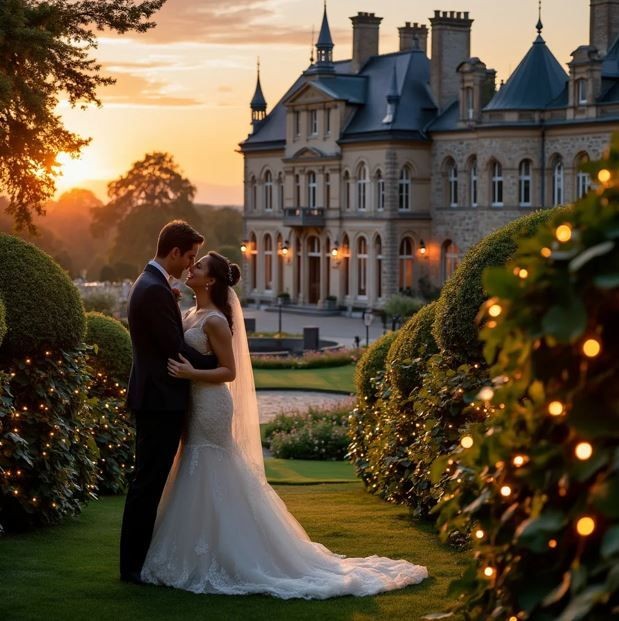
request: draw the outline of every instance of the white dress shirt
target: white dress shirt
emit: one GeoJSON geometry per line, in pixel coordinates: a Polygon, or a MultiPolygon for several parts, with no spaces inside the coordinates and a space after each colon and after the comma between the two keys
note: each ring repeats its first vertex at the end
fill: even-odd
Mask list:
{"type": "Polygon", "coordinates": [[[169,285],[171,286],[173,281],[174,281],[174,277],[169,274],[164,267],[157,262],[153,260],[149,260],[148,264],[158,269],[164,276],[169,285]]]}

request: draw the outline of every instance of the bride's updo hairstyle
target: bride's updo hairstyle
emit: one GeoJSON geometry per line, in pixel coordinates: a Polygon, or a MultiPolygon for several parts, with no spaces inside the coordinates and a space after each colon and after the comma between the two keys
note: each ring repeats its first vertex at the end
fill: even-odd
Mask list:
{"type": "Polygon", "coordinates": [[[207,254],[208,275],[215,279],[215,283],[211,286],[210,291],[211,300],[221,311],[225,316],[227,320],[231,331],[233,331],[232,309],[228,297],[228,288],[236,285],[240,281],[241,273],[239,266],[231,262],[219,253],[210,250],[207,254]]]}

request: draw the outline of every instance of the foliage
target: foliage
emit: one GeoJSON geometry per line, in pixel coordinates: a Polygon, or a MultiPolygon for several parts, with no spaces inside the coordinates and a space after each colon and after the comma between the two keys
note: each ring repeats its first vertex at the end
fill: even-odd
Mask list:
{"type": "Polygon", "coordinates": [[[356,361],[358,355],[357,350],[344,350],[317,352],[307,352],[300,356],[252,356],[252,366],[256,369],[313,369],[346,366],[356,361]]]}
{"type": "Polygon", "coordinates": [[[598,188],[572,208],[555,213],[550,222],[542,225],[533,239],[523,240],[509,266],[485,271],[484,285],[493,297],[482,309],[484,354],[498,380],[492,400],[499,411],[490,419],[488,431],[470,429],[474,445],[457,456],[460,472],[471,480],[473,487],[462,488],[455,479],[451,495],[442,505],[439,522],[443,533],[468,526],[476,530],[474,559],[452,590],[462,595],[454,612],[468,619],[545,619],[603,621],[616,614],[619,604],[619,326],[619,138],[615,138],[609,159],[589,166],[593,173],[600,171],[598,188]]]}
{"type": "Polygon", "coordinates": [[[18,227],[33,228],[32,213],[42,213],[44,201],[52,196],[55,190],[56,158],[61,151],[76,156],[88,141],[66,129],[56,111],[61,93],[73,105],[101,104],[96,94],[99,87],[114,83],[113,79],[100,75],[101,66],[89,55],[97,46],[96,30],[114,31],[120,34],[133,30],[142,32],[155,25],[147,20],[162,6],[165,0],[77,0],[70,2],[59,0],[8,0],[0,4],[0,56],[1,60],[0,85],[0,187],[11,197],[7,212],[13,216],[18,227]]]}
{"type": "Polygon", "coordinates": [[[112,380],[127,385],[132,363],[132,347],[128,330],[118,320],[96,312],[87,312],[86,317],[87,326],[85,342],[94,347],[94,354],[91,358],[91,363],[96,371],[106,373],[112,380]]]}
{"type": "Polygon", "coordinates": [[[78,513],[83,502],[94,497],[97,482],[95,464],[98,453],[91,429],[85,391],[88,379],[84,349],[79,348],[68,351],[57,349],[36,352],[3,360],[4,378],[0,411],[0,525],[7,531],[21,530],[39,525],[56,523],[66,516],[78,513]]]}
{"type": "Polygon", "coordinates": [[[275,419],[264,426],[264,443],[271,451],[274,457],[286,459],[327,460],[343,460],[347,452],[348,445],[347,422],[349,412],[348,408],[331,410],[311,410],[306,414],[291,415],[287,414],[280,414],[275,419]]]}
{"type": "Polygon", "coordinates": [[[513,221],[483,239],[466,254],[458,268],[444,286],[437,304],[433,334],[440,349],[447,352],[461,363],[469,361],[483,361],[483,357],[475,319],[480,306],[488,297],[482,283],[482,273],[487,266],[503,266],[515,252],[518,238],[522,236],[531,236],[540,224],[548,220],[554,210],[547,210],[534,213],[513,221]]]}
{"type": "Polygon", "coordinates": [[[8,330],[0,351],[0,357],[39,352],[44,347],[71,349],[79,344],[84,333],[85,321],[79,293],[64,271],[48,256],[32,245],[12,236],[0,234],[0,294],[4,300],[8,330]]]}
{"type": "Polygon", "coordinates": [[[82,301],[86,312],[95,312],[109,316],[113,316],[118,307],[118,302],[116,297],[114,294],[106,292],[98,292],[94,291],[94,292],[84,294],[82,297],[82,301]]]}
{"type": "Polygon", "coordinates": [[[425,302],[424,300],[417,297],[413,297],[400,293],[390,296],[384,304],[383,311],[386,317],[391,318],[397,317],[403,319],[410,317],[418,311],[424,306],[425,302]]]}
{"type": "Polygon", "coordinates": [[[369,346],[362,355],[357,364],[355,374],[355,381],[358,397],[361,404],[367,403],[371,405],[377,398],[376,386],[377,380],[382,379],[384,372],[385,361],[390,347],[397,335],[397,332],[388,332],[369,346]]]}
{"type": "Polygon", "coordinates": [[[1,347],[5,336],[7,331],[6,318],[6,314],[5,305],[0,297],[0,347],[1,347]]]}

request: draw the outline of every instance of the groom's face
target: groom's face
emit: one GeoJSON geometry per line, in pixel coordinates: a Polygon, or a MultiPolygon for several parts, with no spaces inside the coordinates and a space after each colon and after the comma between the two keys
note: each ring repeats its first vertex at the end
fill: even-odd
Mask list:
{"type": "Polygon", "coordinates": [[[198,252],[202,244],[194,244],[192,248],[186,252],[182,254],[179,248],[174,248],[172,255],[173,260],[170,266],[169,273],[177,279],[181,279],[184,271],[194,264],[198,252]]]}

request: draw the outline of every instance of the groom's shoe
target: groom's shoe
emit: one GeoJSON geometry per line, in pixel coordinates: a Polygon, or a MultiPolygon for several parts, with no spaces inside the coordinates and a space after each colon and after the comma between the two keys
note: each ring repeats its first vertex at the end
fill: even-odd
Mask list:
{"type": "Polygon", "coordinates": [[[132,572],[128,573],[125,573],[120,576],[121,581],[142,585],[147,584],[142,580],[139,572],[132,572]]]}

